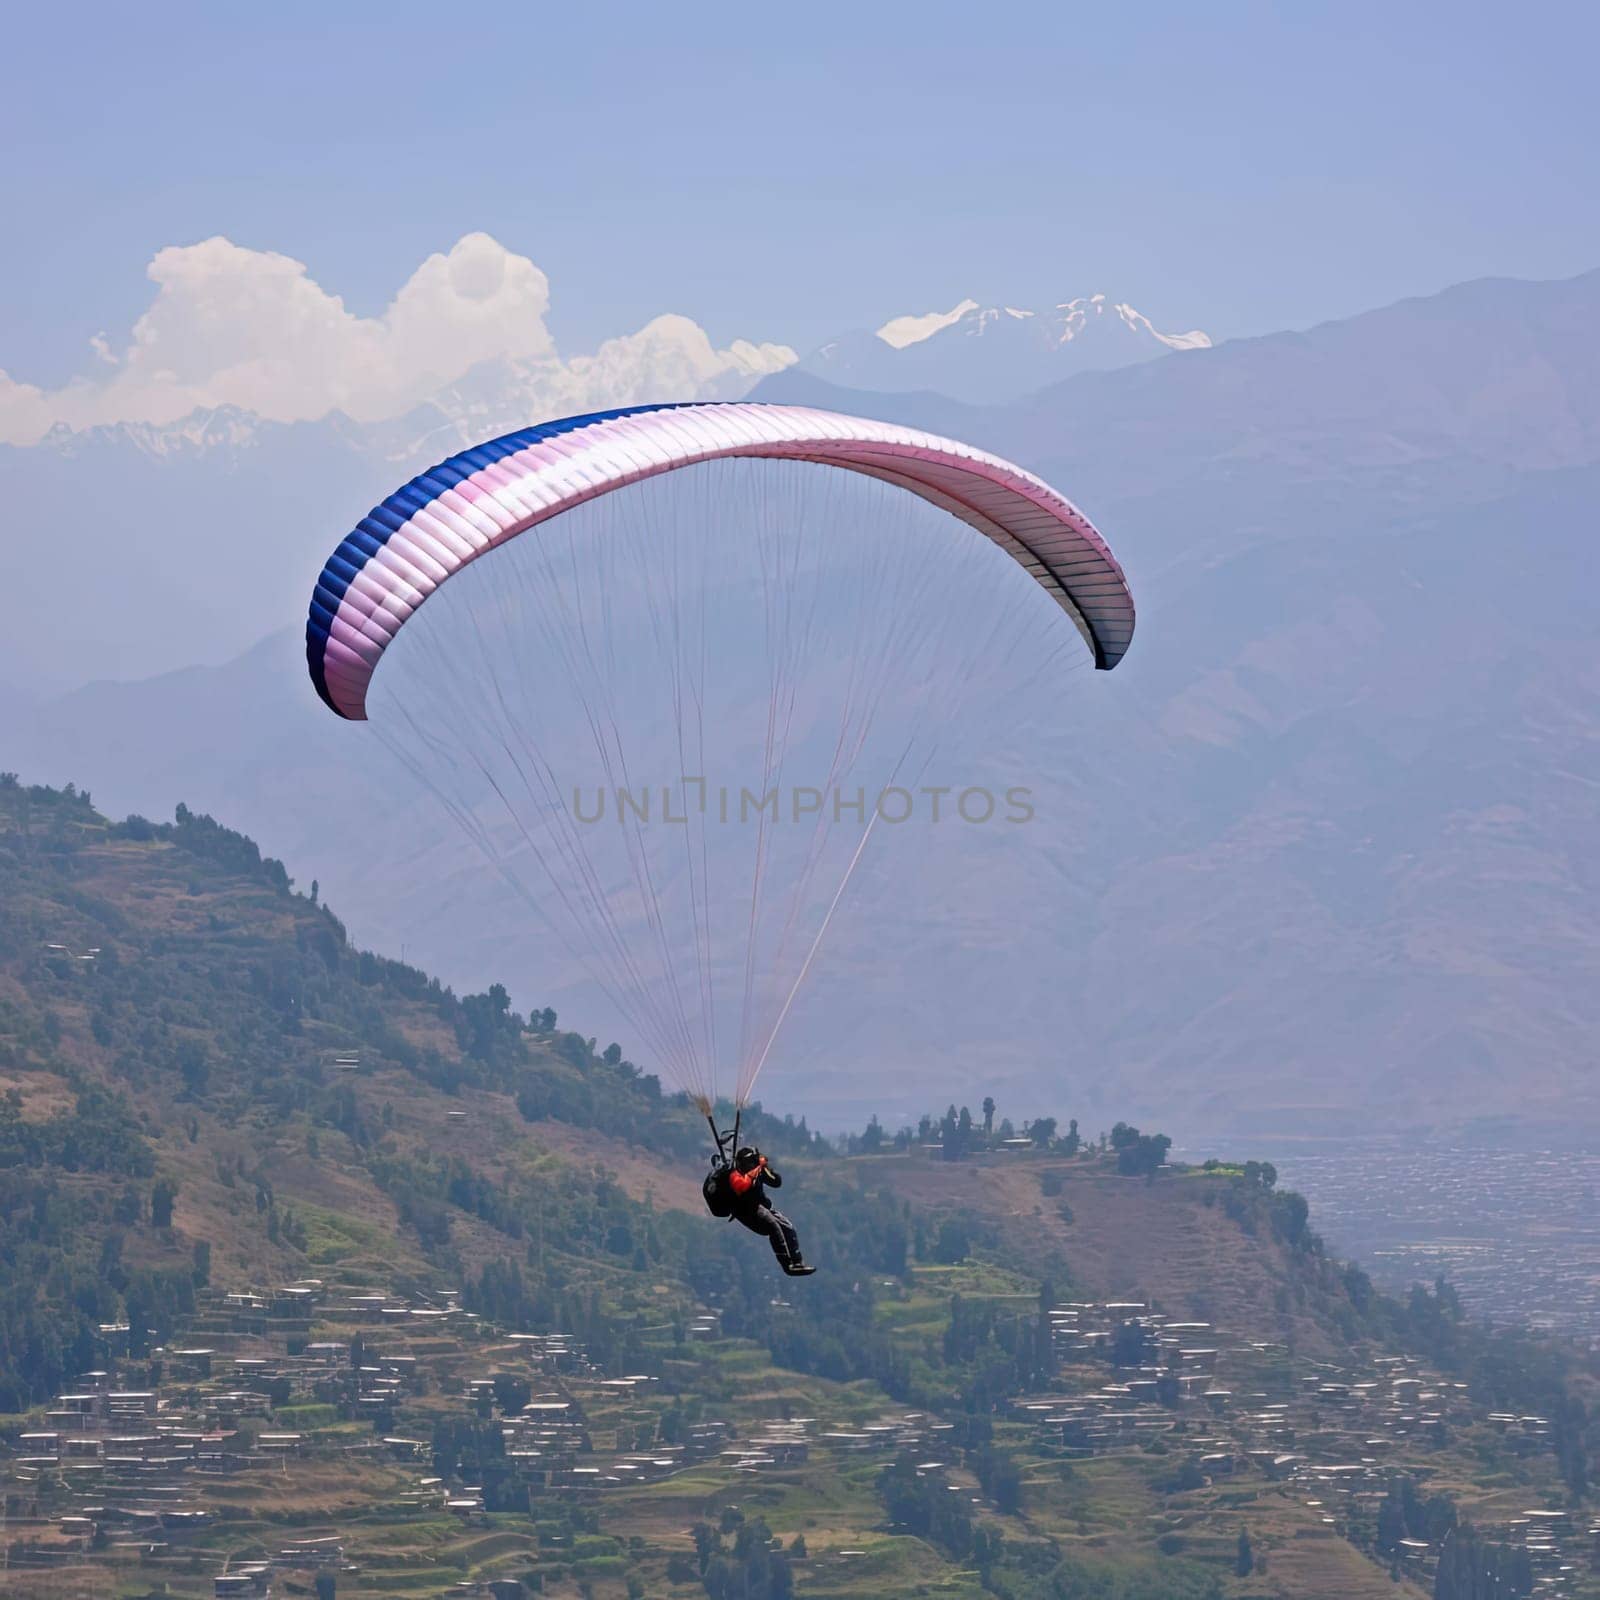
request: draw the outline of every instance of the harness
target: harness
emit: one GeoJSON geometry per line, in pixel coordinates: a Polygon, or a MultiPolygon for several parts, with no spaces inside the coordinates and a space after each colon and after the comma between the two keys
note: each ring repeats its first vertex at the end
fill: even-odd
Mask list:
{"type": "Polygon", "coordinates": [[[711,1114],[707,1112],[707,1120],[716,1147],[710,1161],[710,1168],[702,1184],[703,1198],[709,1212],[718,1219],[732,1219],[734,1208],[734,1197],[730,1181],[733,1165],[733,1157],[738,1147],[742,1109],[736,1108],[734,1127],[720,1133],[711,1114]]]}

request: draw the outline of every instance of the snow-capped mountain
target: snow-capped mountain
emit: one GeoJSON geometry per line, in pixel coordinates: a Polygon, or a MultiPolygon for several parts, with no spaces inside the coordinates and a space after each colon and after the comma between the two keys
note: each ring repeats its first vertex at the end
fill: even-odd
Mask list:
{"type": "Polygon", "coordinates": [[[800,363],[800,369],[850,387],[883,392],[930,390],[975,402],[1005,401],[1083,371],[1111,370],[1172,352],[1209,348],[1212,341],[1204,332],[1164,333],[1132,306],[1098,293],[1061,302],[1039,311],[1007,306],[983,306],[968,297],[947,311],[892,317],[874,332],[858,331],[829,342],[800,363]]]}
{"type": "MultiPolygon", "coordinates": [[[[195,411],[173,423],[122,422],[78,430],[59,422],[40,440],[40,447],[66,459],[76,459],[117,446],[161,461],[193,455],[251,448],[257,444],[263,420],[252,411],[226,404],[195,411]]],[[[336,415],[325,420],[335,428],[348,420],[336,415]]]]}

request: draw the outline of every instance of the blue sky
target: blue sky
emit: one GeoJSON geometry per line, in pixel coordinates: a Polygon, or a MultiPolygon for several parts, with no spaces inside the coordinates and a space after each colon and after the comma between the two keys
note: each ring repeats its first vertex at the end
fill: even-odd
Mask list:
{"type": "Polygon", "coordinates": [[[12,13],[0,83],[4,208],[18,226],[0,260],[0,366],[29,383],[56,384],[85,369],[91,335],[124,336],[153,293],[143,271],[156,250],[222,233],[241,245],[293,255],[357,313],[376,314],[424,256],[479,228],[533,259],[552,279],[551,329],[564,348],[587,348],[664,310],[685,312],[721,341],[737,336],[811,347],[832,333],[975,296],[1030,305],[1103,288],[1171,327],[1200,326],[1220,337],[1316,322],[1483,274],[1562,277],[1600,264],[1600,209],[1593,204],[1600,115],[1590,77],[1600,37],[1593,6],[1265,6],[851,5],[380,6],[30,8],[12,13]]]}

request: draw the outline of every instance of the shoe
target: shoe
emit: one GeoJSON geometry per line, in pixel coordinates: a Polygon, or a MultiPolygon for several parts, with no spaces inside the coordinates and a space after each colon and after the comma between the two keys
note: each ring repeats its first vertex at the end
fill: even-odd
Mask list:
{"type": "Polygon", "coordinates": [[[806,1276],[814,1274],[817,1270],[815,1266],[799,1263],[784,1267],[785,1275],[794,1276],[806,1276]]]}

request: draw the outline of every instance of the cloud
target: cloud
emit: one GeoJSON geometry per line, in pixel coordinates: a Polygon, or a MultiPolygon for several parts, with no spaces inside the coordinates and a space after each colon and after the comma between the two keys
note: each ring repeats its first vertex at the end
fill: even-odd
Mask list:
{"type": "Polygon", "coordinates": [[[50,392],[0,374],[0,440],[33,444],[56,424],[75,430],[111,423],[169,424],[197,410],[229,404],[277,421],[313,420],[339,410],[364,423],[393,418],[445,393],[487,362],[517,375],[516,400],[531,405],[573,397],[597,406],[639,399],[686,399],[736,391],[796,360],[787,346],[741,342],[717,351],[699,325],[682,316],[659,316],[638,332],[606,341],[595,354],[563,360],[544,322],[551,298],[548,278],[531,260],[509,251],[486,233],[472,233],[422,263],[379,317],[360,318],[310,276],[304,264],[274,252],[245,249],[222,237],[161,250],[147,268],[157,294],[119,353],[102,334],[92,341],[96,370],[50,392]]]}
{"type": "Polygon", "coordinates": [[[37,387],[15,382],[4,369],[0,369],[0,441],[25,444],[35,442],[51,425],[53,419],[47,397],[37,387]]]}

